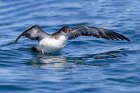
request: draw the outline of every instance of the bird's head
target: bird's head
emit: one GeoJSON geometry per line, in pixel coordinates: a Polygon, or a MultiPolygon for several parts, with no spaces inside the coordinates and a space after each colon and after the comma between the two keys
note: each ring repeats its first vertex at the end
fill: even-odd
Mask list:
{"type": "Polygon", "coordinates": [[[72,34],[72,30],[69,26],[65,26],[60,29],[63,33],[68,35],[71,34],[72,34]]]}

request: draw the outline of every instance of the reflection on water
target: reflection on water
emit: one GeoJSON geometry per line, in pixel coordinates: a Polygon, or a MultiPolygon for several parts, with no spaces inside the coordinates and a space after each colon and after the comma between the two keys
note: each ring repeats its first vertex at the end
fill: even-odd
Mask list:
{"type": "Polygon", "coordinates": [[[46,55],[38,54],[36,55],[35,55],[33,59],[29,60],[30,61],[24,64],[29,65],[35,65],[39,68],[47,68],[45,67],[50,68],[54,68],[52,69],[58,68],[56,69],[60,68],[65,67],[65,65],[67,61],[66,62],[66,57],[62,56],[55,56],[57,55],[54,56],[50,54],[47,55],[45,54],[46,55]]]}
{"type": "Polygon", "coordinates": [[[127,56],[127,54],[123,53],[120,52],[122,51],[110,51],[108,52],[97,54],[93,57],[96,59],[104,59],[115,58],[119,58],[125,56],[127,56]]]}
{"type": "MultiPolygon", "coordinates": [[[[103,66],[109,65],[115,62],[119,62],[117,61],[112,60],[112,58],[116,59],[117,58],[125,56],[127,56],[126,54],[121,52],[123,50],[120,50],[116,51],[111,51],[103,53],[95,54],[90,54],[84,55],[81,57],[72,57],[67,55],[67,56],[63,54],[47,54],[41,55],[43,54],[31,52],[33,56],[33,58],[28,60],[26,63],[22,63],[26,65],[26,66],[21,69],[25,72],[21,73],[24,74],[20,77],[24,77],[23,76],[29,79],[39,79],[53,81],[60,81],[60,79],[64,79],[71,78],[71,76],[67,75],[68,70],[73,69],[75,72],[75,69],[81,69],[81,71],[85,71],[85,67],[89,69],[94,69],[103,66]],[[56,73],[52,73],[55,69],[56,73]],[[108,60],[111,58],[111,61],[108,60]],[[37,69],[40,68],[42,69],[37,69]]],[[[95,74],[96,72],[95,70],[95,73],[92,71],[93,72],[92,75],[95,74]]],[[[98,73],[99,75],[99,72],[98,73]]]]}
{"type": "MultiPolygon", "coordinates": [[[[127,54],[122,52],[123,50],[127,50],[125,49],[120,49],[116,51],[110,51],[102,53],[96,54],[86,54],[80,57],[72,57],[67,54],[68,55],[63,54],[59,54],[55,53],[51,54],[43,54],[45,55],[38,53],[34,53],[33,51],[33,58],[27,61],[29,62],[23,64],[29,65],[33,65],[38,68],[53,69],[73,69],[75,64],[78,65],[82,65],[97,66],[101,66],[108,65],[111,63],[107,63],[105,60],[109,59],[113,59],[120,58],[124,56],[127,56],[127,54]],[[101,61],[102,59],[103,61],[103,62],[101,61]]],[[[26,51],[28,49],[21,49],[26,51]]]]}

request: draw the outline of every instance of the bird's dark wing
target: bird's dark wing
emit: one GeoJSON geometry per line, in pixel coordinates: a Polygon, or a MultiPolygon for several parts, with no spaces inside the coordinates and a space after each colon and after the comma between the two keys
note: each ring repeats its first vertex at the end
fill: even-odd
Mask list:
{"type": "Polygon", "coordinates": [[[48,34],[41,30],[39,26],[38,25],[34,25],[36,26],[33,26],[29,28],[20,35],[18,37],[14,42],[13,44],[16,44],[18,40],[21,36],[24,36],[32,40],[40,40],[48,36],[48,34]]]}
{"type": "Polygon", "coordinates": [[[78,38],[76,37],[83,36],[94,36],[98,38],[103,38],[109,40],[109,39],[114,40],[114,39],[117,40],[122,39],[120,40],[124,40],[131,41],[129,39],[122,35],[118,33],[108,30],[101,28],[99,28],[91,26],[87,26],[83,25],[84,26],[81,26],[73,28],[71,33],[68,39],[70,40],[71,39],[78,38]]]}

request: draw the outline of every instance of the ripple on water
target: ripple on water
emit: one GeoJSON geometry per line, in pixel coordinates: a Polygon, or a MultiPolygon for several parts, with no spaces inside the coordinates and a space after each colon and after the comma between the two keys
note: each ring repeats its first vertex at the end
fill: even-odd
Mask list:
{"type": "Polygon", "coordinates": [[[91,0],[60,0],[62,1],[54,0],[15,0],[14,2],[10,0],[0,0],[0,32],[1,36],[0,45],[0,82],[0,92],[4,93],[7,92],[22,92],[20,91],[29,92],[39,92],[43,93],[50,92],[62,92],[66,93],[77,92],[87,92],[104,93],[102,92],[111,93],[109,92],[116,93],[120,92],[127,93],[140,93],[139,72],[140,68],[139,57],[139,53],[140,49],[139,44],[139,7],[140,2],[137,0],[134,1],[130,0],[117,1],[109,0],[96,0],[92,3],[91,0]],[[63,49],[61,51],[49,54],[44,54],[38,53],[31,50],[31,46],[32,47],[36,45],[37,41],[32,41],[24,37],[19,40],[16,46],[12,44],[16,37],[24,31],[29,27],[35,25],[39,25],[45,32],[52,33],[58,31],[61,27],[66,26],[74,27],[82,25],[89,25],[107,29],[120,33],[129,38],[132,42],[122,41],[115,41],[101,39],[93,37],[82,37],[68,41],[67,46],[63,49]]]}

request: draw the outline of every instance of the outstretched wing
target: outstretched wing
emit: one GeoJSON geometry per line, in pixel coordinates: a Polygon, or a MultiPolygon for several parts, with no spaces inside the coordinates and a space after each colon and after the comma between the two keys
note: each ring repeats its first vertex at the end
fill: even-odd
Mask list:
{"type": "Polygon", "coordinates": [[[131,41],[129,39],[122,35],[118,33],[108,30],[101,28],[99,28],[91,26],[87,26],[83,25],[84,26],[81,26],[73,28],[71,34],[68,39],[70,40],[71,39],[78,38],[76,37],[83,36],[94,36],[98,38],[103,38],[109,40],[109,39],[114,40],[114,39],[117,40],[122,39],[120,40],[124,40],[131,41]]]}
{"type": "Polygon", "coordinates": [[[32,40],[40,40],[48,36],[48,34],[41,30],[39,26],[38,25],[34,25],[36,26],[33,26],[29,28],[20,35],[18,37],[14,42],[13,44],[16,44],[18,40],[21,36],[24,36],[32,40]]]}

